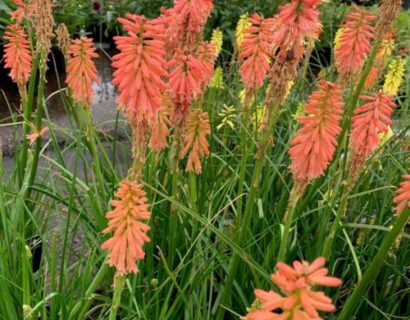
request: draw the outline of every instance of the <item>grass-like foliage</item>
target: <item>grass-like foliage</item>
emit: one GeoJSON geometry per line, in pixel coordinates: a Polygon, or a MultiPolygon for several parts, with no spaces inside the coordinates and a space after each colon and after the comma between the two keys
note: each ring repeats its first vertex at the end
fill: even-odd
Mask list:
{"type": "MultiPolygon", "coordinates": [[[[270,18],[254,12],[240,16],[234,42],[224,47],[222,43],[233,36],[215,28],[209,41],[204,37],[207,21],[215,7],[211,0],[179,0],[152,19],[129,13],[118,19],[121,28],[114,40],[117,49],[112,58],[112,84],[117,88],[118,114],[108,124],[95,122],[93,83],[100,81],[94,59],[108,53],[96,49],[91,38],[70,35],[64,25],[55,26],[52,0],[16,0],[4,33],[4,64],[18,89],[20,109],[8,104],[11,116],[1,121],[1,128],[12,132],[12,155],[0,158],[0,319],[111,319],[246,319],[250,320],[363,319],[407,319],[410,314],[410,251],[407,224],[410,215],[409,106],[410,87],[407,48],[408,33],[399,0],[386,0],[373,7],[346,6],[319,0],[293,0],[280,6],[270,18]],[[55,76],[57,91],[50,93],[48,75],[54,72],[54,57],[50,52],[54,42],[64,56],[67,74],[65,83],[55,76]],[[50,100],[58,103],[66,120],[63,127],[53,120],[50,100]]],[[[1,102],[10,100],[3,91],[1,102]]]]}

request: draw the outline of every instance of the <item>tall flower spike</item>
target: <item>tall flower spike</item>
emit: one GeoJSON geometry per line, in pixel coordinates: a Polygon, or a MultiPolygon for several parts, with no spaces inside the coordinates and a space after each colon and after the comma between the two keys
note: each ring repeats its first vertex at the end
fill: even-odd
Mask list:
{"type": "Polygon", "coordinates": [[[179,39],[180,44],[183,44],[179,47],[183,49],[186,45],[189,49],[193,49],[197,40],[201,37],[206,21],[212,11],[213,5],[212,0],[176,0],[173,9],[172,7],[173,24],[171,28],[175,33],[175,37],[179,39]]]}
{"type": "Polygon", "coordinates": [[[392,124],[391,116],[396,105],[392,100],[393,96],[386,94],[381,91],[370,96],[361,96],[362,101],[363,100],[368,102],[354,110],[354,116],[352,119],[352,129],[350,146],[355,155],[363,159],[369,155],[379,146],[380,142],[379,133],[388,131],[388,126],[392,124]]]}
{"type": "Polygon", "coordinates": [[[150,216],[148,201],[141,184],[136,184],[129,181],[123,181],[120,185],[115,195],[119,200],[112,200],[111,204],[115,208],[106,215],[109,220],[108,226],[102,233],[113,233],[113,236],[102,244],[102,248],[110,252],[108,263],[116,268],[118,274],[123,275],[130,273],[137,273],[138,269],[135,262],[144,258],[145,254],[143,250],[144,243],[151,241],[146,233],[151,228],[140,220],[148,220],[150,216]]]}
{"type": "Polygon", "coordinates": [[[223,44],[223,35],[222,31],[218,28],[216,29],[214,29],[212,33],[211,42],[210,42],[215,48],[215,57],[218,57],[221,52],[223,44]]]}
{"type": "Polygon", "coordinates": [[[339,44],[335,49],[336,66],[340,74],[344,77],[357,73],[360,69],[368,53],[370,52],[371,48],[370,40],[374,38],[374,27],[370,25],[377,17],[369,14],[366,10],[362,9],[355,5],[352,5],[354,11],[349,13],[346,18],[346,22],[342,26],[343,31],[339,38],[339,44]]]}
{"type": "Polygon", "coordinates": [[[252,24],[250,20],[249,21],[249,16],[246,12],[246,14],[242,14],[239,19],[237,24],[235,33],[236,39],[236,44],[238,48],[240,47],[245,37],[245,32],[248,28],[252,26],[252,24]]]}
{"type": "Polygon", "coordinates": [[[167,75],[165,68],[165,44],[163,38],[165,31],[160,20],[149,20],[144,17],[130,14],[126,14],[126,18],[119,18],[118,20],[124,27],[128,34],[125,36],[118,36],[113,38],[120,53],[114,56],[112,65],[115,69],[113,82],[119,89],[118,103],[122,106],[125,114],[131,123],[141,121],[144,117],[150,121],[154,119],[161,105],[161,100],[162,94],[167,87],[163,80],[167,75]]]}
{"type": "Polygon", "coordinates": [[[198,51],[197,53],[198,59],[202,64],[202,85],[207,86],[211,80],[214,73],[214,69],[216,57],[217,57],[216,53],[217,49],[213,43],[202,41],[198,46],[198,51]]]}
{"type": "Polygon", "coordinates": [[[175,101],[175,106],[174,117],[178,119],[183,118],[189,113],[189,106],[192,101],[194,96],[202,92],[202,84],[204,81],[205,77],[203,64],[195,57],[191,54],[178,49],[177,49],[173,59],[167,64],[170,69],[169,82],[169,88],[171,92],[173,100],[175,101]]]}
{"type": "Polygon", "coordinates": [[[92,104],[93,93],[92,82],[98,82],[99,80],[96,67],[92,59],[98,57],[98,55],[95,51],[92,39],[84,37],[72,41],[69,51],[70,57],[67,63],[67,77],[66,82],[70,89],[71,89],[74,101],[86,107],[90,108],[92,104]]]}
{"type": "Polygon", "coordinates": [[[271,41],[273,21],[272,19],[264,19],[256,13],[248,18],[252,25],[244,31],[244,38],[240,45],[240,53],[239,58],[243,60],[243,62],[240,68],[241,78],[245,86],[249,89],[257,89],[261,87],[265,79],[270,68],[269,57],[270,52],[269,47],[271,41]]]}
{"type": "Polygon", "coordinates": [[[255,295],[261,303],[259,309],[250,311],[244,319],[249,320],[304,320],[311,319],[320,320],[319,311],[331,312],[336,310],[330,298],[320,291],[314,291],[314,286],[336,287],[341,284],[341,280],[334,277],[327,276],[328,270],[324,268],[325,262],[325,258],[321,257],[311,263],[295,261],[293,267],[280,262],[277,266],[278,271],[271,276],[273,283],[281,290],[282,294],[279,294],[273,291],[265,291],[258,289],[255,290],[255,295]]]}
{"type": "Polygon", "coordinates": [[[377,84],[386,66],[387,62],[391,55],[394,47],[394,39],[393,41],[394,35],[393,30],[386,34],[379,48],[374,61],[373,65],[367,78],[365,84],[365,89],[367,90],[371,88],[377,84]]]}
{"type": "Polygon", "coordinates": [[[37,52],[42,52],[43,56],[41,63],[44,65],[49,51],[51,47],[51,40],[54,35],[53,34],[54,19],[52,10],[53,2],[52,0],[33,0],[33,11],[36,35],[36,48],[37,52]]]}
{"type": "Polygon", "coordinates": [[[21,26],[17,24],[12,24],[7,27],[5,33],[4,38],[7,42],[5,45],[5,55],[4,53],[5,61],[5,67],[10,69],[10,77],[17,83],[19,87],[25,86],[30,77],[32,59],[28,39],[27,41],[27,36],[21,26]]]}
{"type": "Polygon", "coordinates": [[[187,161],[186,170],[188,173],[193,171],[197,174],[201,173],[202,169],[200,159],[200,157],[209,155],[209,146],[207,140],[207,136],[211,133],[208,114],[199,109],[196,109],[191,111],[190,115],[187,121],[185,130],[183,138],[184,142],[184,146],[181,152],[180,159],[184,158],[189,152],[189,156],[187,161]]]}
{"type": "Polygon", "coordinates": [[[290,3],[279,7],[279,12],[275,17],[271,44],[272,66],[270,74],[270,88],[266,96],[265,104],[270,107],[274,101],[282,102],[286,93],[289,81],[295,80],[297,73],[297,68],[301,61],[307,49],[313,47],[313,43],[318,37],[322,29],[322,26],[319,19],[319,12],[317,8],[319,1],[315,0],[311,1],[303,0],[294,0],[290,3]]]}
{"type": "Polygon", "coordinates": [[[398,58],[391,61],[388,67],[388,72],[385,78],[384,87],[383,85],[383,90],[386,94],[390,94],[394,96],[397,95],[398,92],[400,88],[402,78],[404,74],[404,66],[405,64],[403,59],[402,58],[398,58]]]}
{"type": "Polygon", "coordinates": [[[406,208],[410,209],[410,175],[403,175],[403,177],[404,181],[400,183],[400,187],[398,188],[396,192],[396,196],[393,201],[397,204],[396,210],[397,214],[401,214],[405,209],[406,208]]]}
{"type": "Polygon", "coordinates": [[[60,49],[64,56],[67,61],[70,57],[69,52],[71,39],[70,41],[70,35],[66,26],[64,23],[60,23],[57,28],[56,32],[57,42],[58,48],[60,49]]]}
{"type": "Polygon", "coordinates": [[[380,37],[384,37],[385,33],[389,31],[393,22],[397,15],[401,7],[402,0],[382,0],[378,12],[379,18],[376,25],[376,32],[380,37]]]}
{"type": "Polygon", "coordinates": [[[16,21],[19,25],[25,19],[29,18],[32,14],[33,10],[33,5],[31,4],[31,0],[27,2],[23,0],[12,0],[15,5],[17,5],[18,8],[11,13],[11,15],[16,21]]]}
{"type": "Polygon", "coordinates": [[[171,125],[170,114],[170,109],[163,107],[158,111],[156,120],[152,127],[152,133],[151,138],[149,143],[149,147],[153,150],[158,153],[160,152],[168,146],[167,138],[170,134],[169,126],[171,125]]]}
{"type": "Polygon", "coordinates": [[[279,49],[287,51],[292,51],[295,46],[300,46],[305,42],[310,43],[317,39],[322,29],[322,26],[319,19],[320,14],[316,6],[321,2],[318,0],[309,1],[305,0],[292,0],[292,2],[286,5],[279,7],[279,12],[276,18],[275,28],[273,33],[272,44],[272,50],[275,51],[279,49]]]}
{"type": "Polygon", "coordinates": [[[338,85],[333,84],[322,80],[318,85],[316,91],[312,93],[305,108],[305,115],[299,118],[299,122],[302,127],[297,131],[296,136],[291,142],[292,147],[289,152],[292,159],[292,163],[290,167],[296,180],[302,183],[307,182],[320,176],[325,170],[332,159],[337,143],[336,137],[341,132],[340,123],[343,111],[342,109],[343,103],[342,88],[338,85]]]}

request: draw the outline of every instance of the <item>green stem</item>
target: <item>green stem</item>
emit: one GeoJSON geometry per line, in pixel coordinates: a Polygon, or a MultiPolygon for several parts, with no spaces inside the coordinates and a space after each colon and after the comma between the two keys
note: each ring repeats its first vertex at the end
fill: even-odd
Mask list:
{"type": "Polygon", "coordinates": [[[290,232],[290,230],[293,220],[294,214],[296,210],[297,204],[299,200],[303,194],[303,191],[301,191],[294,187],[294,188],[291,192],[289,200],[289,204],[285,215],[285,226],[281,241],[277,262],[283,262],[285,257],[286,250],[287,250],[290,232]]]}
{"type": "Polygon", "coordinates": [[[198,197],[197,182],[197,178],[195,173],[191,172],[189,174],[189,182],[188,180],[189,186],[189,191],[190,201],[192,206],[192,210],[196,212],[198,211],[198,197]]]}
{"type": "MultiPolygon", "coordinates": [[[[242,246],[247,234],[248,227],[251,221],[255,201],[258,194],[265,158],[263,150],[266,151],[269,144],[269,140],[271,129],[274,125],[277,117],[272,114],[274,109],[273,106],[269,106],[268,125],[262,132],[259,147],[259,156],[256,161],[249,193],[246,203],[244,215],[243,219],[238,220],[239,230],[237,241],[238,246],[242,246]]],[[[225,309],[221,306],[226,306],[230,304],[232,293],[231,291],[240,261],[240,255],[234,252],[232,258],[229,269],[227,279],[224,286],[219,310],[218,311],[216,319],[221,320],[224,318],[225,309]]]]}
{"type": "Polygon", "coordinates": [[[348,201],[348,197],[350,193],[350,188],[346,188],[344,185],[343,190],[344,190],[337,213],[336,212],[336,217],[332,225],[330,232],[326,238],[325,242],[325,246],[321,255],[327,259],[329,259],[333,244],[336,234],[340,227],[341,221],[343,217],[345,214],[348,201]]]}
{"type": "MultiPolygon", "coordinates": [[[[42,128],[42,121],[43,107],[45,102],[44,99],[44,91],[46,76],[46,66],[41,64],[40,71],[40,76],[38,89],[37,104],[35,123],[35,125],[37,132],[40,132],[42,128]]],[[[41,139],[36,139],[33,157],[29,178],[28,185],[32,187],[37,171],[38,165],[41,148],[41,139]]],[[[43,59],[42,56],[45,53],[40,53],[39,61],[43,59]]],[[[28,192],[29,194],[31,189],[29,189],[28,192]]]]}
{"type": "MultiPolygon", "coordinates": [[[[171,198],[177,200],[178,200],[178,190],[179,168],[179,158],[181,135],[181,131],[182,125],[179,123],[175,129],[174,136],[173,150],[171,152],[171,164],[172,168],[171,185],[171,198]]],[[[169,234],[168,249],[169,256],[168,260],[168,264],[172,267],[174,262],[175,252],[175,246],[177,234],[174,230],[177,230],[177,208],[175,204],[171,202],[170,207],[169,215],[170,215],[169,221],[169,225],[168,234],[169,234]]]]}
{"type": "Polygon", "coordinates": [[[79,319],[85,319],[85,314],[89,308],[92,302],[94,293],[100,284],[104,279],[110,269],[109,265],[105,261],[99,271],[98,271],[91,284],[86,291],[85,298],[80,301],[76,304],[72,310],[69,315],[68,320],[79,319]],[[78,311],[81,311],[78,317],[77,318],[78,311]]]}
{"type": "Polygon", "coordinates": [[[245,183],[246,171],[246,166],[248,161],[247,134],[247,125],[249,122],[249,113],[246,106],[243,106],[243,118],[241,129],[241,135],[240,137],[242,153],[241,158],[239,174],[238,196],[237,207],[237,218],[240,219],[242,218],[243,200],[243,196],[242,196],[244,188],[245,183]]]}
{"type": "Polygon", "coordinates": [[[23,181],[26,168],[27,164],[27,157],[28,153],[29,145],[27,138],[26,138],[29,133],[30,135],[31,127],[31,122],[34,94],[35,87],[37,75],[38,66],[39,62],[39,55],[33,60],[33,64],[31,70],[31,75],[29,83],[28,94],[26,98],[23,102],[24,127],[23,131],[24,131],[22,148],[20,162],[19,180],[21,185],[23,181]]]}
{"type": "Polygon", "coordinates": [[[342,320],[353,319],[362,300],[361,299],[368,289],[372,282],[376,281],[377,277],[383,266],[384,260],[388,254],[390,249],[406,224],[410,216],[410,209],[407,209],[400,214],[390,232],[385,238],[376,255],[371,262],[362,279],[344,305],[342,310],[337,319],[342,320]]]}
{"type": "Polygon", "coordinates": [[[116,320],[116,319],[118,308],[121,302],[121,297],[125,282],[125,277],[123,276],[116,276],[115,281],[115,285],[113,299],[111,304],[110,311],[109,320],[116,320]]]}

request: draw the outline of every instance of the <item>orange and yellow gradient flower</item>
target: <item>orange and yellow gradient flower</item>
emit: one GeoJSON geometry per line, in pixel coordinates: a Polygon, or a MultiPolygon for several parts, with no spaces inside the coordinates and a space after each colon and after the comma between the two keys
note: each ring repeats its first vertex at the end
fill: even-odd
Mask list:
{"type": "Polygon", "coordinates": [[[109,258],[108,263],[116,268],[117,274],[122,275],[139,272],[136,264],[136,260],[140,260],[144,258],[145,254],[143,249],[144,243],[151,241],[147,234],[150,227],[141,221],[150,219],[148,200],[141,184],[137,184],[129,181],[123,181],[120,185],[115,195],[119,200],[112,200],[111,203],[114,209],[106,214],[108,221],[108,226],[102,233],[113,233],[112,237],[102,244],[102,249],[109,250],[109,258]]]}

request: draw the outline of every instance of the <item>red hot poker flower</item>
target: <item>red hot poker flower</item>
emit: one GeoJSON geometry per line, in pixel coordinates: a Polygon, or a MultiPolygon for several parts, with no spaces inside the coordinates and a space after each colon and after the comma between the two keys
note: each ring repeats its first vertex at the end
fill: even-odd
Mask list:
{"type": "Polygon", "coordinates": [[[169,88],[171,92],[173,100],[175,101],[176,107],[174,113],[174,117],[178,118],[187,114],[189,106],[192,101],[194,96],[202,92],[202,84],[205,78],[204,67],[202,63],[193,55],[176,48],[176,53],[173,58],[168,64],[170,70],[169,88]]]}
{"type": "Polygon", "coordinates": [[[347,20],[342,26],[343,31],[340,36],[338,45],[335,50],[336,65],[339,72],[344,76],[354,74],[359,71],[368,53],[370,52],[371,48],[370,40],[374,38],[374,27],[369,25],[378,18],[377,17],[369,14],[366,10],[362,9],[355,5],[353,5],[354,11],[349,13],[346,18],[347,20]]]}
{"type": "Polygon", "coordinates": [[[322,80],[318,85],[316,91],[312,93],[306,106],[305,115],[299,118],[299,122],[302,126],[297,132],[295,137],[291,142],[292,147],[289,152],[292,159],[292,163],[290,167],[295,177],[296,181],[305,182],[318,177],[323,173],[332,159],[337,143],[336,136],[341,132],[340,123],[343,111],[342,108],[343,104],[342,89],[340,86],[322,80]]]}
{"type": "Polygon", "coordinates": [[[114,37],[117,48],[121,52],[114,56],[112,65],[115,69],[113,82],[119,89],[120,94],[118,100],[119,104],[123,107],[125,115],[131,122],[140,122],[144,117],[150,121],[156,117],[156,114],[161,106],[161,97],[166,88],[163,78],[167,76],[165,69],[165,45],[163,39],[164,30],[163,25],[158,19],[154,20],[149,20],[144,17],[130,14],[126,14],[126,18],[119,18],[118,20],[124,27],[127,32],[127,36],[120,36],[114,37]]]}
{"type": "Polygon", "coordinates": [[[151,137],[149,143],[149,147],[158,153],[164,149],[168,146],[167,138],[170,134],[169,127],[171,123],[170,116],[170,112],[169,108],[162,107],[158,112],[156,120],[152,127],[152,132],[151,137]]]}
{"type": "Polygon", "coordinates": [[[92,39],[83,37],[79,39],[72,40],[69,51],[70,57],[67,63],[67,77],[66,82],[71,90],[72,92],[74,101],[87,107],[91,107],[93,95],[92,81],[99,82],[99,80],[96,67],[92,59],[98,57],[98,55],[95,51],[92,39]]]}
{"type": "Polygon", "coordinates": [[[108,226],[102,233],[114,233],[112,237],[102,244],[102,249],[109,250],[110,254],[108,263],[116,268],[118,274],[123,275],[130,273],[137,273],[138,269],[135,262],[137,260],[143,259],[145,255],[143,248],[144,243],[150,241],[149,237],[145,234],[151,228],[140,220],[148,220],[150,217],[149,207],[147,197],[140,184],[135,184],[128,181],[123,181],[120,185],[115,195],[120,200],[112,200],[111,204],[115,208],[106,215],[109,220],[108,226]]]}
{"type": "Polygon", "coordinates": [[[189,172],[195,171],[196,175],[197,174],[201,173],[202,169],[200,159],[201,156],[205,156],[209,154],[209,147],[207,139],[207,135],[211,133],[208,114],[199,109],[196,109],[191,112],[187,121],[185,130],[183,138],[184,142],[184,146],[182,150],[180,155],[181,159],[185,157],[189,152],[189,155],[186,167],[186,171],[189,172]]]}
{"type": "Polygon", "coordinates": [[[214,73],[214,69],[216,57],[215,55],[216,49],[215,45],[212,44],[208,42],[202,41],[198,46],[198,54],[197,52],[198,60],[202,63],[203,69],[203,79],[202,83],[204,86],[208,85],[214,73]]]}
{"type": "Polygon", "coordinates": [[[369,102],[357,108],[354,112],[355,115],[352,119],[352,129],[350,146],[353,152],[363,158],[365,158],[373,152],[377,148],[380,143],[379,133],[388,131],[388,126],[392,124],[391,116],[396,105],[392,100],[393,96],[381,92],[368,96],[361,96],[361,99],[369,102]]]}
{"type": "Polygon", "coordinates": [[[295,261],[293,267],[280,262],[277,266],[278,271],[270,277],[274,284],[279,287],[283,295],[281,295],[273,291],[265,291],[258,289],[255,290],[255,295],[262,303],[261,309],[250,312],[245,318],[248,320],[292,320],[297,319],[301,320],[306,319],[322,319],[319,315],[318,311],[332,312],[336,309],[330,298],[323,293],[314,291],[313,287],[319,285],[329,287],[336,287],[341,284],[341,280],[334,277],[327,276],[328,270],[324,268],[325,262],[325,258],[321,257],[311,263],[295,261]],[[275,312],[277,309],[281,309],[280,313],[275,312]]]}
{"type": "Polygon", "coordinates": [[[270,68],[269,57],[270,53],[269,46],[272,40],[272,35],[273,19],[264,19],[256,13],[249,17],[249,21],[252,25],[244,30],[244,39],[240,45],[240,53],[239,58],[243,60],[243,62],[240,68],[241,78],[245,86],[250,89],[257,89],[261,87],[265,79],[270,68]]]}
{"type": "Polygon", "coordinates": [[[410,175],[404,175],[403,177],[404,181],[400,183],[400,187],[398,188],[396,192],[396,196],[393,201],[397,204],[396,210],[397,214],[401,214],[405,209],[406,208],[410,209],[410,175]]]}
{"type": "Polygon", "coordinates": [[[19,24],[13,24],[8,26],[5,32],[4,38],[7,42],[5,45],[5,55],[4,53],[5,61],[5,67],[10,69],[10,77],[20,86],[25,86],[30,77],[32,58],[31,56],[29,43],[26,35],[23,29],[19,24]]]}
{"type": "Polygon", "coordinates": [[[18,6],[18,8],[14,11],[11,14],[11,15],[16,21],[16,22],[20,24],[23,20],[24,19],[28,18],[32,13],[33,7],[33,5],[22,0],[13,0],[14,4],[18,6]]]}
{"type": "Polygon", "coordinates": [[[312,42],[318,37],[322,29],[322,26],[319,19],[320,14],[316,6],[321,2],[317,0],[310,1],[304,0],[293,0],[292,2],[279,8],[279,13],[276,17],[276,25],[273,34],[272,42],[274,52],[278,49],[289,51],[295,47],[302,46],[304,42],[312,42]]]}
{"type": "Polygon", "coordinates": [[[171,10],[172,21],[171,28],[174,31],[172,36],[178,44],[178,48],[184,48],[186,44],[191,49],[193,49],[196,40],[201,36],[207,19],[212,11],[213,5],[212,0],[175,0],[174,6],[171,10]]]}

